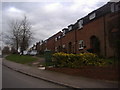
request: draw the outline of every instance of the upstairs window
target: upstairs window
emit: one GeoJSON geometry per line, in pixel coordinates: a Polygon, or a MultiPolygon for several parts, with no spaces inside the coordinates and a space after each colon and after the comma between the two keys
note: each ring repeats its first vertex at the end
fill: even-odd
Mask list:
{"type": "Polygon", "coordinates": [[[120,9],[120,4],[117,4],[115,7],[115,11],[119,11],[120,9]]]}
{"type": "Polygon", "coordinates": [[[81,20],[78,22],[78,26],[80,30],[83,26],[83,20],[81,20]]]}
{"type": "Polygon", "coordinates": [[[45,40],[44,43],[47,43],[47,40],[45,40]]]}
{"type": "Polygon", "coordinates": [[[61,37],[62,36],[57,37],[60,39],[61,37]]]}
{"type": "Polygon", "coordinates": [[[89,20],[91,20],[95,18],[96,16],[96,14],[94,13],[89,16],[89,20]]]}
{"type": "Polygon", "coordinates": [[[36,48],[37,47],[33,47],[34,51],[36,48]]]}
{"type": "Polygon", "coordinates": [[[65,36],[65,30],[63,30],[63,36],[65,36]]]}
{"type": "Polygon", "coordinates": [[[42,43],[41,41],[40,45],[44,44],[42,43]]]}
{"type": "Polygon", "coordinates": [[[84,42],[85,41],[81,40],[79,42],[79,49],[84,49],[84,42]]]}
{"type": "Polygon", "coordinates": [[[114,12],[115,11],[115,7],[114,3],[112,4],[111,5],[111,12],[114,12]]]}
{"type": "Polygon", "coordinates": [[[42,40],[40,44],[41,45],[45,42],[42,40]]]}
{"type": "Polygon", "coordinates": [[[68,27],[69,31],[72,30],[72,26],[70,26],[68,27]]]}
{"type": "Polygon", "coordinates": [[[55,40],[56,41],[59,39],[56,37],[55,40]]]}

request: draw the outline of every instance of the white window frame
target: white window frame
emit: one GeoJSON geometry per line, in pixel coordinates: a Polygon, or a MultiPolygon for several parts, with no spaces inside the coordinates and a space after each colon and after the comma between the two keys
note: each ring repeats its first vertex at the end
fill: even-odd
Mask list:
{"type": "Polygon", "coordinates": [[[58,36],[59,40],[61,37],[62,36],[58,36]]]}
{"type": "Polygon", "coordinates": [[[47,40],[45,40],[45,43],[47,43],[47,40]]]}
{"type": "Polygon", "coordinates": [[[56,53],[58,50],[58,48],[56,46],[55,49],[56,53]]]}
{"type": "Polygon", "coordinates": [[[41,41],[40,45],[44,44],[42,43],[41,41]]]}
{"type": "Polygon", "coordinates": [[[72,30],[72,26],[70,26],[68,28],[70,32],[72,30]]]}
{"type": "Polygon", "coordinates": [[[33,47],[33,49],[36,49],[36,47],[33,47]]]}
{"type": "Polygon", "coordinates": [[[58,40],[56,36],[55,41],[57,41],[58,40]]]}
{"type": "Polygon", "coordinates": [[[84,42],[85,41],[81,40],[79,42],[79,49],[84,49],[84,42]]]}
{"type": "Polygon", "coordinates": [[[63,48],[65,48],[65,45],[62,45],[63,48]]]}
{"type": "Polygon", "coordinates": [[[92,13],[89,17],[90,20],[94,19],[96,17],[96,13],[92,13]]]}
{"type": "Polygon", "coordinates": [[[83,28],[83,19],[81,19],[78,23],[78,25],[79,29],[83,28]]]}
{"type": "Polygon", "coordinates": [[[65,36],[65,30],[63,30],[63,36],[65,36]]]}

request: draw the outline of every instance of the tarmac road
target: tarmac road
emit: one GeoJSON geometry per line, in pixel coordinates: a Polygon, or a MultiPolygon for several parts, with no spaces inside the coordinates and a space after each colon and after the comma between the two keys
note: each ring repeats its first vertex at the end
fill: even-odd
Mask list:
{"type": "MultiPolygon", "coordinates": [[[[2,58],[0,57],[0,90],[2,89],[2,58]]],[[[1,55],[0,55],[1,56],[1,55]]]]}
{"type": "Polygon", "coordinates": [[[66,88],[68,87],[60,86],[60,85],[45,81],[35,78],[28,76],[18,72],[12,70],[4,66],[2,66],[2,72],[3,70],[2,77],[2,88],[66,88]]]}

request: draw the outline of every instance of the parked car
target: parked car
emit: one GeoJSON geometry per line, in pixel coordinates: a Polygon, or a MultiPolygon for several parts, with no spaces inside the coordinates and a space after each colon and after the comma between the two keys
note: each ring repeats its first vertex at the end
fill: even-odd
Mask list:
{"type": "Polygon", "coordinates": [[[37,51],[35,50],[33,50],[28,54],[33,55],[37,55],[37,51]]]}
{"type": "Polygon", "coordinates": [[[27,55],[27,51],[23,51],[23,55],[27,55]]]}

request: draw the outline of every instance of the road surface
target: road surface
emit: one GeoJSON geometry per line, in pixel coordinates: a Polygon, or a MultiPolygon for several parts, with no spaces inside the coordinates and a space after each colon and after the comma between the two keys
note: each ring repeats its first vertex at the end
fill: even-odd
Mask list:
{"type": "Polygon", "coordinates": [[[0,54],[0,90],[2,89],[2,59],[0,54]]]}
{"type": "Polygon", "coordinates": [[[2,68],[3,73],[2,74],[2,88],[68,88],[57,84],[56,84],[42,80],[29,76],[23,74],[10,69],[4,66],[2,68]]]}

